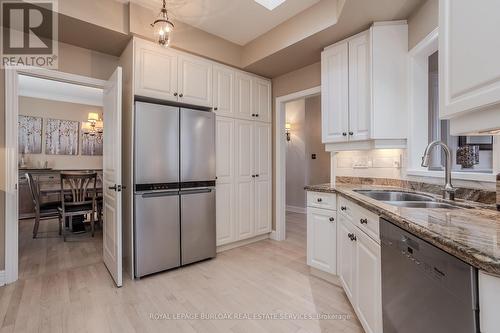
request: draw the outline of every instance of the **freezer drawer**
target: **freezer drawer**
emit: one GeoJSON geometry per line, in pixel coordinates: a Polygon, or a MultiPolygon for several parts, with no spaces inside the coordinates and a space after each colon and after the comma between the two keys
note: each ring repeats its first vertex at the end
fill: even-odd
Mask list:
{"type": "Polygon", "coordinates": [[[179,182],[179,108],[170,106],[159,105],[141,102],[136,102],[135,107],[135,133],[134,140],[135,144],[134,155],[134,184],[175,184],[179,182]]]}
{"type": "Polygon", "coordinates": [[[216,256],[216,247],[215,194],[215,188],[207,188],[205,189],[197,189],[181,191],[181,217],[182,221],[181,228],[181,239],[182,265],[184,265],[216,256]]]}
{"type": "Polygon", "coordinates": [[[153,192],[134,195],[135,213],[134,223],[135,235],[134,239],[135,251],[135,276],[139,277],[180,266],[180,222],[179,199],[178,191],[173,191],[169,192],[153,192]]]}
{"type": "Polygon", "coordinates": [[[180,114],[180,146],[181,150],[180,157],[180,168],[181,182],[199,182],[215,180],[215,114],[211,112],[205,111],[186,109],[181,109],[180,114]]]}

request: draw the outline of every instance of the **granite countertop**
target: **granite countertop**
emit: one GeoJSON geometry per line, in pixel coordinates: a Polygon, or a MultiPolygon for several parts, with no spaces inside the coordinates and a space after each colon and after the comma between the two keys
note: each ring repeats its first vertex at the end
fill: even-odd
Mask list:
{"type": "MultiPolygon", "coordinates": [[[[453,203],[471,208],[448,209],[410,208],[393,206],[352,191],[356,189],[397,190],[408,192],[430,194],[393,186],[365,185],[340,183],[333,187],[328,184],[305,187],[306,190],[319,192],[336,193],[350,199],[361,206],[392,222],[407,231],[431,243],[437,247],[453,255],[477,268],[493,274],[500,275],[500,212],[493,209],[494,205],[488,205],[462,200],[457,200],[453,203]]],[[[447,202],[438,196],[433,195],[439,202],[447,202]]]]}

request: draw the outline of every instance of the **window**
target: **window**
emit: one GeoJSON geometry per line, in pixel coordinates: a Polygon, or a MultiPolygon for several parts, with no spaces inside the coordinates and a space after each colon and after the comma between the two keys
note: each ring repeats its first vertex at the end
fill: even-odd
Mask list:
{"type": "MultiPolygon", "coordinates": [[[[428,57],[428,143],[437,140],[442,141],[448,145],[452,153],[452,170],[462,172],[478,172],[491,173],[493,168],[493,136],[451,136],[449,133],[449,120],[439,120],[439,83],[438,50],[428,57]]],[[[445,161],[444,154],[440,148],[436,148],[432,153],[428,170],[443,170],[445,161]]]]}
{"type": "Polygon", "coordinates": [[[443,177],[444,161],[444,154],[439,146],[433,150],[428,168],[421,167],[422,155],[427,145],[434,140],[440,140],[447,144],[452,152],[452,170],[454,179],[494,182],[496,173],[500,172],[500,138],[489,136],[454,136],[450,135],[449,121],[439,119],[439,77],[438,54],[438,30],[436,29],[409,52],[409,126],[407,172],[407,176],[443,177]]]}

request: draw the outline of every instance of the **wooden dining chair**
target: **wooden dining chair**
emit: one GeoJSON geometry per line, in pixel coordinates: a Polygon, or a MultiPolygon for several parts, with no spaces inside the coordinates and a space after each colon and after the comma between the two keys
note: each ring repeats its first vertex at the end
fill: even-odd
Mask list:
{"type": "Polygon", "coordinates": [[[59,210],[59,218],[64,241],[66,241],[66,231],[65,222],[67,217],[69,217],[69,227],[71,227],[73,220],[73,216],[90,215],[91,231],[92,238],[94,237],[96,204],[96,184],[97,174],[96,172],[82,173],[71,172],[71,173],[62,172],[60,175],[61,179],[61,200],[59,210]],[[71,195],[71,200],[64,200],[64,194],[68,189],[71,195]]]}
{"type": "MultiPolygon", "coordinates": [[[[37,237],[40,221],[43,220],[55,219],[59,217],[58,206],[59,208],[60,202],[57,201],[53,202],[41,202],[39,185],[31,173],[26,173],[25,176],[27,180],[33,202],[35,209],[35,220],[33,228],[33,238],[37,237]]],[[[61,235],[61,225],[59,225],[59,235],[61,235]]]]}

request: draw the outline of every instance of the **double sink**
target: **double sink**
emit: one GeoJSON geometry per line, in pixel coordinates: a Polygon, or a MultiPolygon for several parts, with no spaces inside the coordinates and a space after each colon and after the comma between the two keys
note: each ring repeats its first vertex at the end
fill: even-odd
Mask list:
{"type": "Polygon", "coordinates": [[[452,209],[463,208],[463,207],[446,203],[440,202],[436,202],[436,199],[428,195],[398,191],[372,190],[355,190],[353,191],[371,198],[394,206],[410,208],[431,208],[452,209]]]}

